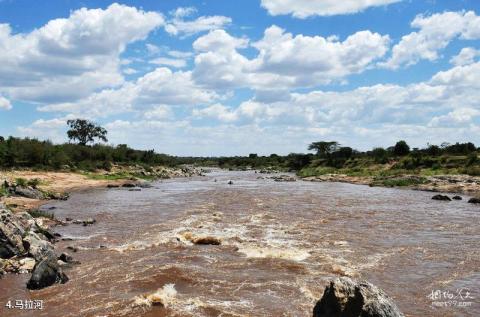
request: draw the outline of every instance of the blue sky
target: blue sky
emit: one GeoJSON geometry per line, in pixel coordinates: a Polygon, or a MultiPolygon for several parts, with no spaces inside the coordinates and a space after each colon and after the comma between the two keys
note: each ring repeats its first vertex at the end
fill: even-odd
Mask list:
{"type": "Polygon", "coordinates": [[[309,143],[321,140],[333,140],[360,149],[390,145],[402,138],[414,146],[424,146],[428,143],[471,141],[480,144],[480,2],[473,0],[372,0],[335,0],[153,1],[46,1],[0,0],[0,135],[28,136],[60,142],[66,141],[66,120],[74,118],[86,118],[107,127],[111,144],[126,143],[134,147],[178,155],[233,155],[305,152],[309,143]]]}

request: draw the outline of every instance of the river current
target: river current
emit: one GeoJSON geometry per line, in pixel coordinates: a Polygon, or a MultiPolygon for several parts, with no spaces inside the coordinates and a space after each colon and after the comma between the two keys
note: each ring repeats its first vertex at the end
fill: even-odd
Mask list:
{"type": "Polygon", "coordinates": [[[29,275],[8,275],[0,280],[0,316],[287,316],[310,317],[316,301],[321,298],[328,279],[339,276],[364,279],[383,289],[407,316],[480,316],[479,296],[480,274],[480,207],[461,201],[444,202],[432,200],[429,192],[372,187],[340,183],[282,182],[258,178],[268,176],[249,172],[214,171],[202,177],[154,182],[152,187],[136,191],[125,189],[98,189],[74,193],[69,200],[54,202],[41,208],[55,207],[55,216],[59,219],[71,218],[76,219],[94,218],[98,221],[92,226],[70,225],[53,228],[65,238],[73,240],[56,243],[57,252],[68,252],[81,263],[64,269],[71,281],[31,293],[24,287],[29,275]],[[31,311],[5,308],[7,300],[43,300],[43,310],[31,311]],[[191,242],[206,238],[218,240],[221,245],[199,245],[191,242]],[[442,304],[452,299],[443,296],[451,294],[466,307],[442,304]],[[67,250],[68,245],[76,247],[78,252],[67,250]],[[160,300],[164,305],[151,305],[160,300]]]}

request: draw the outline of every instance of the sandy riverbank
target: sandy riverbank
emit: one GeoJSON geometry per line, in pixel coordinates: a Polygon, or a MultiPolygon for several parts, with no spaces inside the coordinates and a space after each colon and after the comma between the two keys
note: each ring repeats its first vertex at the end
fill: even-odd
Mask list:
{"type": "MultiPolygon", "coordinates": [[[[160,166],[147,171],[141,167],[137,166],[131,167],[116,167],[110,171],[98,171],[94,173],[90,173],[63,171],[59,172],[45,171],[19,170],[0,171],[0,181],[3,185],[5,181],[10,184],[15,183],[17,179],[23,179],[27,181],[36,179],[40,182],[37,187],[40,191],[62,195],[77,191],[87,190],[93,188],[101,188],[109,186],[121,186],[127,183],[140,183],[146,180],[134,176],[137,175],[151,179],[158,179],[193,176],[202,174],[203,170],[195,168],[173,168],[160,166]]],[[[49,199],[35,199],[13,195],[6,197],[0,197],[0,203],[3,203],[15,211],[23,211],[36,209],[42,205],[48,203],[49,199]]]]}

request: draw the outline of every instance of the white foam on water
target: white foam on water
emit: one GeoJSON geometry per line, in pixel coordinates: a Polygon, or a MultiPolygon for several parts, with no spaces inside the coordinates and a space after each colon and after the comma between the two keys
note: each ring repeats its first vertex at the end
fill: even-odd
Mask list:
{"type": "Polygon", "coordinates": [[[151,294],[136,296],[133,300],[132,306],[137,307],[141,306],[145,306],[149,307],[153,305],[160,305],[167,308],[174,304],[175,304],[176,300],[177,292],[174,284],[166,284],[155,292],[151,294]]]}
{"type": "Polygon", "coordinates": [[[310,253],[306,250],[291,248],[280,248],[270,247],[248,246],[243,246],[243,245],[239,247],[238,253],[239,252],[243,254],[249,258],[275,258],[287,260],[299,261],[303,261],[309,257],[310,257],[310,253]]]}

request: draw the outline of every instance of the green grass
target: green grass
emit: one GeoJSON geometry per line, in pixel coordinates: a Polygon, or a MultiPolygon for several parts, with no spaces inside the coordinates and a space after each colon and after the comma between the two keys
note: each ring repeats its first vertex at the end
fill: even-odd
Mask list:
{"type": "Polygon", "coordinates": [[[86,176],[90,179],[97,180],[118,180],[131,178],[133,176],[130,174],[124,173],[106,174],[88,173],[84,173],[82,174],[86,176]]]}
{"type": "Polygon", "coordinates": [[[3,183],[0,187],[0,197],[5,197],[9,195],[8,191],[7,190],[7,189],[3,183]]]}
{"type": "MultiPolygon", "coordinates": [[[[412,178],[406,177],[404,178],[400,178],[388,179],[380,180],[381,185],[388,187],[402,187],[413,186],[427,183],[427,179],[422,177],[418,178],[412,178]]],[[[376,181],[372,184],[375,185],[376,181]]]]}
{"type": "Polygon", "coordinates": [[[16,178],[15,180],[15,184],[18,186],[26,187],[28,182],[26,179],[22,178],[16,178]]]}
{"type": "Polygon", "coordinates": [[[34,218],[45,217],[43,218],[53,219],[51,220],[55,219],[55,217],[53,213],[46,211],[36,209],[34,210],[29,210],[28,213],[34,218]]]}
{"type": "Polygon", "coordinates": [[[82,173],[90,179],[97,180],[110,180],[108,181],[123,180],[130,179],[134,178],[146,180],[151,180],[149,181],[156,179],[156,177],[154,176],[150,176],[137,173],[122,173],[106,174],[88,173],[82,173]]]}

